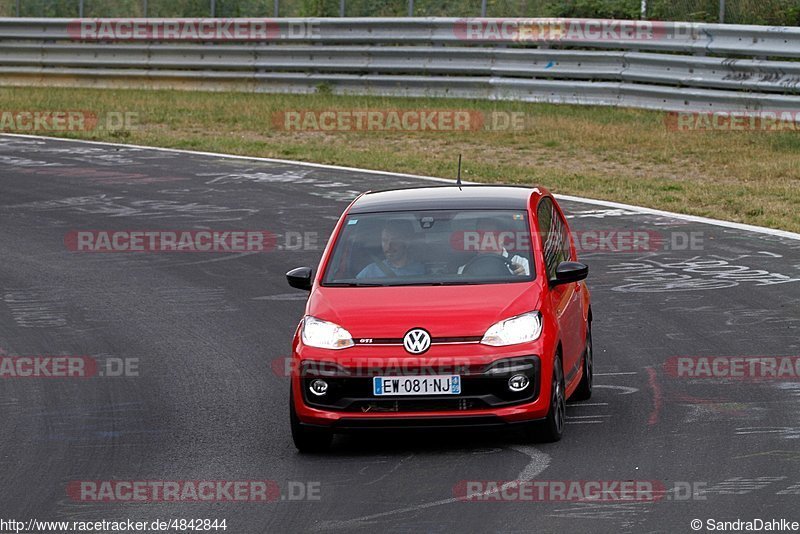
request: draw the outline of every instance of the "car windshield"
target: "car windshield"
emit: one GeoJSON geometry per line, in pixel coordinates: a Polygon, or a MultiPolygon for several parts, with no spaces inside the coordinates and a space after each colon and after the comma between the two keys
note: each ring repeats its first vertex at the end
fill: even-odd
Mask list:
{"type": "Polygon", "coordinates": [[[509,210],[425,210],[417,211],[352,214],[347,217],[335,245],[322,282],[324,286],[353,286],[448,285],[503,283],[530,281],[535,275],[531,249],[531,236],[526,212],[509,210]]]}

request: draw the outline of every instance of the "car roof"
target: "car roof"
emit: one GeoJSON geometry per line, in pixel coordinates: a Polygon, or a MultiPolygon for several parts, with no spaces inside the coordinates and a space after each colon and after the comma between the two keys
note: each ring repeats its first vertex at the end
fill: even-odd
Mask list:
{"type": "Polygon", "coordinates": [[[535,187],[520,186],[471,185],[451,185],[420,187],[369,192],[358,198],[350,209],[350,213],[363,213],[389,211],[405,211],[439,209],[527,209],[530,196],[547,194],[545,189],[535,187]]]}

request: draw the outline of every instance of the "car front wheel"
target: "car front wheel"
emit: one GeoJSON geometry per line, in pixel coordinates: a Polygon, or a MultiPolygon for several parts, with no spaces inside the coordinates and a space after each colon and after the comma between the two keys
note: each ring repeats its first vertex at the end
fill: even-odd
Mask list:
{"type": "Polygon", "coordinates": [[[555,442],[560,440],[562,436],[565,421],[566,405],[564,386],[564,379],[560,357],[555,357],[551,389],[550,409],[544,423],[544,433],[543,438],[549,442],[555,442]]]}
{"type": "Polygon", "coordinates": [[[592,394],[593,374],[593,357],[592,342],[591,323],[588,323],[587,338],[583,361],[583,376],[571,399],[576,400],[586,400],[590,399],[592,394]]]}
{"type": "Polygon", "coordinates": [[[557,355],[554,361],[551,385],[550,405],[548,413],[545,419],[534,424],[528,427],[527,434],[528,438],[535,441],[556,442],[561,439],[565,422],[566,406],[564,379],[560,356],[561,355],[557,355]]]}
{"type": "Polygon", "coordinates": [[[333,440],[333,433],[329,430],[313,428],[309,428],[301,424],[296,412],[293,395],[290,390],[290,416],[291,432],[295,447],[302,453],[323,452],[329,448],[333,440]]]}

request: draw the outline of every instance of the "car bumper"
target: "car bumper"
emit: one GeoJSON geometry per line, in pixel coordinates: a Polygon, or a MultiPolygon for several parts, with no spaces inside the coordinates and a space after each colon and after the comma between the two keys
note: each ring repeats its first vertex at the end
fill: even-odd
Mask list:
{"type": "Polygon", "coordinates": [[[487,415],[432,416],[416,417],[407,415],[388,417],[342,417],[329,424],[315,424],[301,423],[304,427],[317,428],[327,428],[339,432],[346,433],[375,430],[422,430],[445,429],[482,429],[491,430],[518,426],[543,419],[526,419],[518,421],[507,421],[501,417],[494,415],[487,415]]]}
{"type": "Polygon", "coordinates": [[[541,378],[552,376],[552,359],[540,355],[550,353],[541,343],[536,345],[503,350],[482,346],[469,346],[474,353],[469,356],[457,356],[465,348],[452,347],[421,357],[398,356],[395,352],[366,356],[356,355],[324,354],[315,350],[299,350],[294,353],[295,372],[292,377],[293,402],[301,424],[345,431],[366,429],[484,427],[495,428],[544,418],[549,410],[550,381],[541,378]],[[462,393],[458,395],[377,397],[372,393],[372,377],[389,375],[404,376],[453,373],[462,377],[462,393]],[[530,378],[530,384],[522,393],[512,393],[508,387],[508,378],[521,372],[530,378]],[[318,377],[330,384],[326,398],[315,397],[309,390],[309,383],[318,377]],[[400,367],[390,367],[400,362],[400,367]]]}

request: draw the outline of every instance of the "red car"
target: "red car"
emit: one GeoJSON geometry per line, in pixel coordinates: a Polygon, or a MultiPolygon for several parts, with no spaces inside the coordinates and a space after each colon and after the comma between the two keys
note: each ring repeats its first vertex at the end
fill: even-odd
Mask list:
{"type": "Polygon", "coordinates": [[[335,433],[368,428],[487,427],[519,424],[534,438],[557,442],[562,436],[567,398],[588,399],[592,391],[591,299],[585,283],[589,268],[578,261],[567,222],[555,199],[543,188],[496,186],[439,186],[365,193],[354,200],[342,215],[323,254],[317,274],[305,266],[286,273],[290,286],[311,291],[304,314],[293,340],[290,410],[292,436],[299,451],[320,451],[329,446],[335,433]]]}

